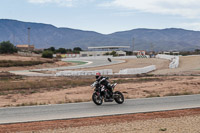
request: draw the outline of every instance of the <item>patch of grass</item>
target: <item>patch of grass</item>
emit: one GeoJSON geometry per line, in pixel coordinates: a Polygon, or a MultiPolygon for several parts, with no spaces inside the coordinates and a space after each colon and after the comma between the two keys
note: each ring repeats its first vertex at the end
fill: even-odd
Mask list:
{"type": "Polygon", "coordinates": [[[145,90],[142,91],[149,94],[151,93],[151,91],[145,90]]]}
{"type": "Polygon", "coordinates": [[[126,98],[124,99],[132,99],[134,98],[128,95],[124,97],[126,98]]]}
{"type": "Polygon", "coordinates": [[[167,131],[167,128],[160,128],[159,131],[167,131]]]}
{"type": "Polygon", "coordinates": [[[11,102],[16,102],[17,100],[16,99],[12,99],[11,102]]]}
{"type": "Polygon", "coordinates": [[[40,103],[37,105],[47,105],[47,103],[40,103]]]}
{"type": "Polygon", "coordinates": [[[76,63],[78,65],[82,65],[87,63],[88,62],[78,61],[68,61],[66,62],[72,63],[76,63]]]}
{"type": "Polygon", "coordinates": [[[62,104],[66,102],[63,101],[60,101],[56,102],[56,104],[62,104]]]}
{"type": "Polygon", "coordinates": [[[135,83],[142,82],[146,82],[159,81],[163,81],[163,79],[159,78],[151,78],[153,77],[148,78],[144,77],[146,78],[137,78],[131,79],[133,78],[127,79],[122,79],[112,80],[115,82],[119,84],[124,83],[130,83],[137,82],[135,83]]]}
{"type": "Polygon", "coordinates": [[[24,103],[18,104],[15,106],[29,106],[40,105],[36,102],[31,102],[29,103],[24,103]]]}
{"type": "Polygon", "coordinates": [[[148,77],[152,77],[156,75],[152,74],[148,74],[147,72],[146,76],[148,77]]]}
{"type": "Polygon", "coordinates": [[[80,102],[84,102],[84,100],[82,99],[75,99],[74,101],[75,103],[80,102]]]}
{"type": "Polygon", "coordinates": [[[37,93],[37,91],[36,90],[32,90],[31,89],[30,94],[37,93]]]}
{"type": "Polygon", "coordinates": [[[173,96],[186,95],[190,95],[194,93],[190,92],[183,92],[177,93],[179,92],[174,93],[173,92],[163,95],[166,96],[173,96]]]}
{"type": "Polygon", "coordinates": [[[136,80],[139,82],[143,82],[156,81],[160,81],[164,79],[158,78],[140,78],[136,80]]]}
{"type": "Polygon", "coordinates": [[[52,61],[20,61],[6,60],[0,60],[0,67],[10,67],[25,66],[30,66],[42,64],[47,63],[55,63],[52,61]]]}
{"type": "Polygon", "coordinates": [[[113,80],[114,83],[122,84],[123,83],[130,83],[135,81],[135,79],[116,79],[118,80],[113,80]]]}
{"type": "Polygon", "coordinates": [[[3,81],[0,80],[0,86],[1,84],[0,91],[1,92],[12,93],[12,91],[18,91],[18,93],[24,94],[29,93],[27,94],[34,93],[35,93],[42,90],[46,90],[65,89],[80,86],[88,86],[95,80],[93,79],[79,79],[71,77],[69,78],[52,78],[46,79],[48,78],[43,78],[40,80],[28,80],[28,79],[16,81],[13,82],[13,80],[3,81]]]}
{"type": "Polygon", "coordinates": [[[85,100],[81,99],[77,99],[73,100],[69,99],[65,99],[65,101],[59,101],[55,103],[60,104],[69,103],[73,103],[84,102],[87,102],[85,100]]]}
{"type": "Polygon", "coordinates": [[[190,92],[184,92],[181,94],[186,95],[192,95],[194,93],[190,92]]]}
{"type": "Polygon", "coordinates": [[[21,94],[25,94],[27,92],[23,90],[18,92],[21,94]]]}
{"type": "Polygon", "coordinates": [[[147,98],[156,97],[160,97],[160,95],[158,94],[151,94],[145,97],[147,98]]]}
{"type": "Polygon", "coordinates": [[[4,92],[0,92],[0,95],[8,95],[4,92]]]}
{"type": "Polygon", "coordinates": [[[2,107],[12,107],[14,105],[11,104],[9,105],[5,105],[2,107]]]}
{"type": "Polygon", "coordinates": [[[12,74],[8,72],[0,72],[0,81],[4,81],[7,82],[5,81],[16,80],[14,81],[18,80],[21,80],[22,78],[22,76],[12,74]]]}

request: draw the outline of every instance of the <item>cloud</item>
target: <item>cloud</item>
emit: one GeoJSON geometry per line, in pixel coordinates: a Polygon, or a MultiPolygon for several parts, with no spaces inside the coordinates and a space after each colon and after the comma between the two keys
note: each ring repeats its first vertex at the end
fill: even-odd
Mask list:
{"type": "Polygon", "coordinates": [[[175,15],[177,15],[189,18],[195,18],[200,16],[200,1],[198,0],[178,0],[180,1],[172,0],[133,0],[113,0],[109,2],[105,2],[100,6],[109,7],[115,7],[130,10],[135,10],[143,12],[160,14],[175,15]]]}
{"type": "Polygon", "coordinates": [[[47,4],[48,3],[55,4],[63,6],[71,7],[78,4],[83,3],[89,2],[93,2],[95,0],[28,0],[28,2],[38,4],[47,4]]]}
{"type": "Polygon", "coordinates": [[[184,28],[185,29],[189,29],[197,31],[200,31],[200,22],[194,22],[190,23],[182,23],[176,26],[177,27],[184,28]]]}

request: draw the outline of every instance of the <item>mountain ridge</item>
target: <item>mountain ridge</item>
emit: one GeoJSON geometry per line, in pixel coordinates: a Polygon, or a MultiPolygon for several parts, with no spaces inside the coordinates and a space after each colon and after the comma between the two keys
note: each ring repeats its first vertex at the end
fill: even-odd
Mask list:
{"type": "Polygon", "coordinates": [[[34,44],[36,48],[47,48],[52,46],[58,48],[62,47],[65,48],[81,47],[81,48],[85,49],[89,46],[108,46],[112,45],[119,46],[132,46],[134,38],[134,50],[148,50],[148,51],[152,50],[156,51],[173,50],[179,51],[184,50],[192,50],[198,48],[200,45],[200,31],[187,30],[179,28],[154,29],[140,28],[124,31],[120,31],[109,34],[103,34],[93,31],[88,31],[82,30],[63,27],[57,27],[53,25],[49,24],[29,22],[25,22],[16,20],[6,19],[0,19],[0,41],[10,41],[15,44],[27,44],[28,40],[28,32],[27,28],[29,27],[31,28],[30,32],[31,44],[34,44]]]}

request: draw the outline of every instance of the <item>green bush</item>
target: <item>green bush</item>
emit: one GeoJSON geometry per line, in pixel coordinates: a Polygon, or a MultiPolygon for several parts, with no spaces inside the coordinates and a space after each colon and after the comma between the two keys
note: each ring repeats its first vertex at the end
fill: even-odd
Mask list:
{"type": "Polygon", "coordinates": [[[42,56],[44,58],[53,58],[53,52],[51,51],[43,51],[42,56]]]}
{"type": "Polygon", "coordinates": [[[4,42],[6,41],[4,41],[0,43],[0,54],[8,54],[6,53],[10,54],[18,52],[17,51],[16,47],[11,43],[8,41],[4,42]]]}
{"type": "Polygon", "coordinates": [[[107,52],[103,55],[111,55],[115,57],[115,56],[119,56],[118,55],[116,51],[112,51],[111,53],[107,52]]]}
{"type": "Polygon", "coordinates": [[[110,55],[117,56],[118,56],[117,52],[116,51],[112,51],[110,54],[110,55]]]}
{"type": "Polygon", "coordinates": [[[111,55],[109,54],[111,53],[107,52],[103,55],[111,55]]]}
{"type": "Polygon", "coordinates": [[[79,47],[75,47],[73,50],[73,54],[74,53],[80,54],[80,50],[81,51],[83,50],[79,47]]]}

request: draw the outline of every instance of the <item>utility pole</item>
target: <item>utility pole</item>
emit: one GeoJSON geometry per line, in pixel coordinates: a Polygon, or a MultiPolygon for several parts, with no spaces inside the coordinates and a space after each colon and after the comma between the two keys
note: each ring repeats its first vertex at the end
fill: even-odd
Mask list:
{"type": "Polygon", "coordinates": [[[132,45],[132,51],[134,51],[134,44],[135,46],[134,42],[135,40],[133,36],[132,45]]]}
{"type": "Polygon", "coordinates": [[[27,30],[28,28],[28,45],[30,45],[30,29],[32,28],[28,27],[27,30]]]}
{"type": "Polygon", "coordinates": [[[151,52],[154,52],[154,46],[152,42],[150,45],[150,48],[151,52]]]}
{"type": "Polygon", "coordinates": [[[12,34],[13,39],[13,43],[15,46],[15,34],[12,34]]]}

